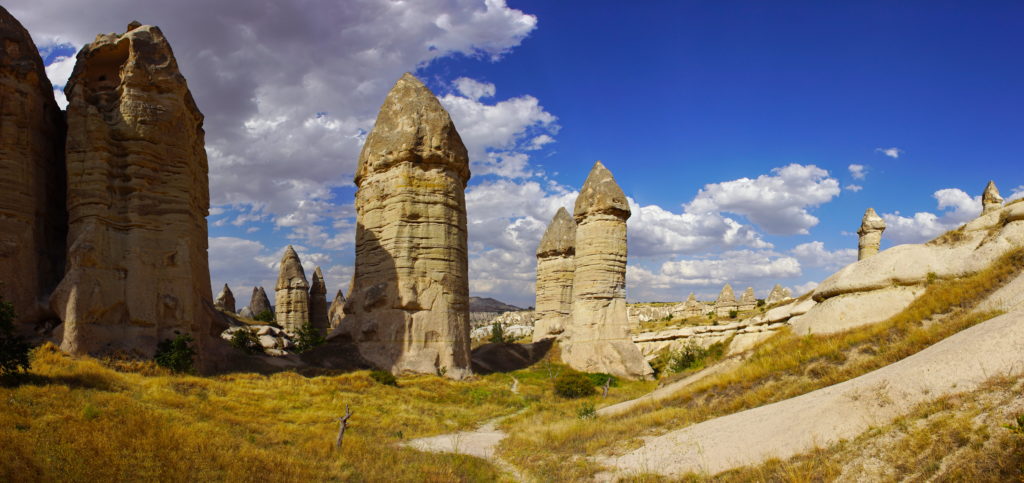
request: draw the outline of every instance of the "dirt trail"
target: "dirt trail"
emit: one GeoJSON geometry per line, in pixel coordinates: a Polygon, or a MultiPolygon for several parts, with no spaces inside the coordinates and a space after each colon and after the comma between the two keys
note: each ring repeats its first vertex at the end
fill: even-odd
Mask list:
{"type": "Polygon", "coordinates": [[[972,390],[995,375],[1024,375],[1024,311],[1014,311],[964,330],[905,359],[851,380],[786,400],[707,421],[659,436],[645,438],[644,446],[620,456],[595,457],[600,463],[616,469],[616,473],[601,475],[609,479],[639,473],[657,473],[665,475],[680,475],[690,472],[713,474],[739,466],[757,464],[774,457],[783,459],[856,436],[872,426],[887,424],[916,405],[948,394],[972,390]]]}
{"type": "Polygon", "coordinates": [[[732,369],[740,365],[742,358],[738,356],[734,356],[677,381],[668,384],[640,397],[618,403],[597,410],[597,416],[607,417],[616,416],[629,412],[642,405],[651,404],[670,398],[683,389],[698,381],[710,376],[732,369]]]}
{"type": "Polygon", "coordinates": [[[497,429],[497,425],[506,418],[519,414],[519,412],[493,419],[486,422],[478,429],[471,431],[465,431],[409,440],[404,445],[421,451],[434,452],[447,452],[468,455],[485,459],[493,463],[506,472],[511,474],[516,481],[529,481],[516,468],[495,454],[496,447],[506,436],[505,432],[497,429]]]}

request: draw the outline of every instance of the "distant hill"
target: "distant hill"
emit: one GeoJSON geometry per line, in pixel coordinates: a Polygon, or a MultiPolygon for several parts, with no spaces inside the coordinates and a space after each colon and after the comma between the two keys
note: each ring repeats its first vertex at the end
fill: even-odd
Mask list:
{"type": "Polygon", "coordinates": [[[495,312],[518,311],[524,310],[522,308],[507,304],[492,298],[470,297],[469,302],[469,312],[495,312]]]}

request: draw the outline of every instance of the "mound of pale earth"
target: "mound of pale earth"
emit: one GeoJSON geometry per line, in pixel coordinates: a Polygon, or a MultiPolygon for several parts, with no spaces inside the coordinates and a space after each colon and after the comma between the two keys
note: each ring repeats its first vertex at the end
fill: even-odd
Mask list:
{"type": "Polygon", "coordinates": [[[645,438],[644,446],[620,456],[598,457],[599,462],[616,469],[619,474],[646,473],[677,475],[693,472],[713,474],[736,467],[761,463],[770,458],[785,458],[856,436],[872,426],[887,424],[917,404],[950,394],[975,389],[986,380],[999,374],[1016,375],[1024,374],[1024,311],[1016,311],[992,319],[958,333],[910,357],[854,379],[790,399],[711,420],[659,436],[645,438]]]}
{"type": "Polygon", "coordinates": [[[476,430],[446,434],[430,437],[415,439],[406,442],[405,445],[421,451],[434,452],[444,452],[464,454],[490,460],[494,458],[495,449],[499,442],[505,437],[505,433],[496,429],[498,419],[485,424],[476,430]]]}

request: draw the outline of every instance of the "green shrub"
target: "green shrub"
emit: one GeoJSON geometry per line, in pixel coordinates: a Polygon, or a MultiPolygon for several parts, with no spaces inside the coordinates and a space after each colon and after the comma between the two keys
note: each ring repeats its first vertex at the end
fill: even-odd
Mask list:
{"type": "Polygon", "coordinates": [[[738,315],[740,313],[736,310],[730,310],[729,312],[729,316],[731,319],[735,319],[738,315]]]}
{"type": "Polygon", "coordinates": [[[272,325],[276,325],[276,321],[273,313],[269,310],[265,310],[260,313],[254,316],[255,321],[265,322],[272,325]]]}
{"type": "Polygon", "coordinates": [[[603,387],[610,379],[609,387],[618,387],[618,379],[614,376],[609,374],[603,373],[588,373],[587,376],[595,387],[603,387]]]}
{"type": "Polygon", "coordinates": [[[690,342],[677,350],[664,352],[654,359],[651,364],[656,376],[666,372],[678,373],[690,370],[703,368],[710,361],[720,359],[724,354],[727,343],[719,342],[705,348],[693,342],[690,342]]]}
{"type": "Polygon", "coordinates": [[[166,339],[158,344],[156,353],[154,359],[157,364],[175,372],[184,373],[193,371],[194,358],[196,351],[190,345],[194,340],[189,334],[180,334],[172,340],[166,339]]]}
{"type": "Polygon", "coordinates": [[[394,375],[387,371],[379,370],[374,370],[370,372],[370,377],[379,384],[398,387],[397,380],[394,375]]]}
{"type": "Polygon", "coordinates": [[[258,352],[262,352],[262,348],[255,333],[251,330],[247,328],[241,328],[233,333],[229,342],[233,346],[249,354],[253,354],[258,352]]]}
{"type": "Polygon", "coordinates": [[[510,335],[505,334],[504,327],[498,322],[493,322],[491,329],[491,335],[489,341],[490,343],[506,344],[513,343],[516,339],[510,335]]]}
{"type": "Polygon", "coordinates": [[[28,370],[30,365],[29,354],[29,345],[20,337],[14,334],[14,327],[15,311],[12,303],[6,302],[0,296],[0,376],[28,370]]]}
{"type": "Polygon", "coordinates": [[[295,344],[295,352],[300,353],[305,352],[325,343],[326,339],[322,334],[319,329],[315,328],[308,322],[297,330],[294,338],[295,344]]]}
{"type": "Polygon", "coordinates": [[[587,374],[576,372],[568,372],[557,377],[554,382],[554,390],[557,395],[568,399],[583,397],[592,395],[596,393],[596,389],[587,374]]]}
{"type": "Polygon", "coordinates": [[[1024,413],[1017,415],[1015,419],[1015,424],[1007,424],[1002,427],[1010,430],[1014,433],[1020,436],[1024,437],[1024,413]]]}
{"type": "Polygon", "coordinates": [[[585,420],[592,419],[596,418],[596,410],[595,405],[591,402],[584,402],[577,410],[577,415],[578,419],[585,420]]]}

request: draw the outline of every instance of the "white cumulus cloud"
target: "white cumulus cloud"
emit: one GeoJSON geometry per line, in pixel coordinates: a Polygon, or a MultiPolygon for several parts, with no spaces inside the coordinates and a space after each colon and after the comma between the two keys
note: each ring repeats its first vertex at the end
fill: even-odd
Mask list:
{"type": "Polygon", "coordinates": [[[854,179],[864,179],[867,173],[867,169],[864,165],[856,164],[850,164],[848,167],[849,172],[854,179]]]}
{"type": "Polygon", "coordinates": [[[806,243],[800,244],[793,248],[790,252],[803,266],[819,268],[823,268],[833,272],[857,260],[857,249],[849,248],[830,251],[826,249],[823,242],[819,241],[814,241],[806,243]]]}
{"type": "Polygon", "coordinates": [[[900,157],[904,152],[902,149],[895,147],[888,148],[876,148],[875,151],[884,154],[884,155],[895,159],[900,157]]]}
{"type": "Polygon", "coordinates": [[[883,236],[897,244],[908,243],[923,243],[978,216],[981,211],[981,195],[972,197],[962,190],[954,188],[937,190],[933,195],[937,202],[937,208],[944,211],[939,215],[929,212],[918,212],[911,216],[902,216],[899,212],[882,214],[887,226],[883,236]]]}

